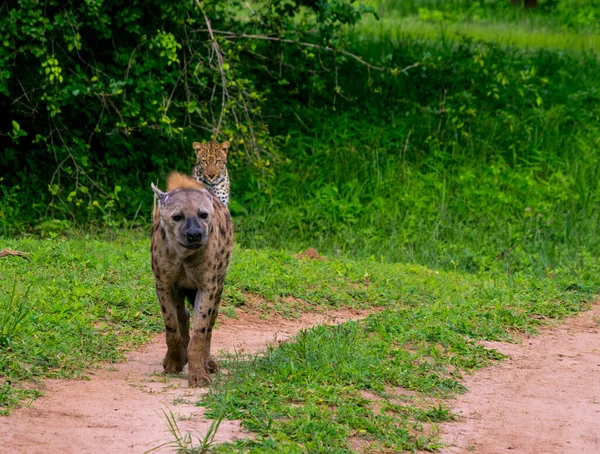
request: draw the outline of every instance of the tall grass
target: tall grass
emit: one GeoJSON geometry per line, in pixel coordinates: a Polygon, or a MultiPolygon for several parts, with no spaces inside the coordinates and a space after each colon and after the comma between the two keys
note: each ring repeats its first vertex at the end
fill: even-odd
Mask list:
{"type": "Polygon", "coordinates": [[[366,18],[361,23],[354,27],[353,32],[364,37],[369,35],[369,39],[381,40],[390,39],[396,41],[401,41],[407,38],[418,38],[427,39],[434,42],[449,37],[463,36],[478,40],[495,42],[502,45],[523,48],[549,48],[559,50],[582,52],[598,52],[600,48],[600,34],[594,30],[580,32],[569,29],[558,28],[548,23],[533,23],[529,20],[523,20],[516,22],[496,22],[482,21],[472,22],[437,20],[424,19],[420,16],[399,17],[392,14],[390,17],[383,17],[378,21],[372,18],[366,18]]]}
{"type": "Polygon", "coordinates": [[[466,25],[476,23],[496,24],[501,23],[513,25],[517,33],[526,31],[526,29],[538,29],[571,30],[575,32],[582,32],[598,31],[598,20],[600,16],[600,4],[593,0],[552,0],[548,1],[540,0],[537,7],[533,9],[524,9],[521,1],[521,6],[511,5],[509,1],[498,0],[375,0],[368,3],[376,7],[382,17],[387,18],[394,17],[417,17],[429,21],[455,23],[460,22],[466,25]]]}
{"type": "Polygon", "coordinates": [[[600,174],[598,110],[600,92],[597,87],[600,64],[594,55],[565,53],[544,49],[532,51],[449,37],[433,42],[425,39],[401,38],[392,31],[382,36],[351,34],[355,50],[372,62],[402,69],[418,61],[418,66],[395,77],[371,74],[367,85],[349,77],[341,87],[343,95],[352,100],[333,109],[325,102],[319,107],[290,106],[296,119],[273,124],[273,132],[286,135],[285,152],[290,161],[279,167],[269,195],[234,190],[233,197],[244,203],[249,212],[238,217],[238,237],[243,244],[254,247],[272,246],[296,249],[314,246],[331,255],[340,253],[381,257],[389,261],[415,262],[438,268],[480,271],[499,268],[509,272],[530,272],[598,285],[600,174]]]}

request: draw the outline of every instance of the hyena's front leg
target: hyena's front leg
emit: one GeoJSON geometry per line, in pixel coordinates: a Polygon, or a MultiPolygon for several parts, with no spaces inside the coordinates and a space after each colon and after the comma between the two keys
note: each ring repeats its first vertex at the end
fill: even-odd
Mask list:
{"type": "Polygon", "coordinates": [[[214,303],[215,293],[214,288],[204,291],[198,290],[194,306],[194,316],[192,334],[188,348],[189,368],[189,386],[193,387],[207,385],[210,381],[209,373],[216,371],[216,364],[210,355],[210,343],[214,321],[217,315],[214,303]]]}
{"type": "Polygon", "coordinates": [[[183,297],[179,297],[178,293],[174,292],[172,288],[166,286],[162,286],[157,282],[156,288],[158,297],[165,326],[167,348],[167,352],[163,361],[164,373],[178,373],[182,371],[184,366],[187,362],[186,351],[184,347],[184,340],[181,335],[177,311],[178,303],[183,305],[183,297]]]}
{"type": "Polygon", "coordinates": [[[205,345],[205,352],[204,357],[205,367],[208,373],[215,374],[218,370],[218,366],[216,362],[210,353],[211,349],[212,332],[214,324],[217,318],[220,303],[222,288],[223,287],[219,288],[218,287],[213,306],[207,310],[207,318],[209,318],[209,324],[207,328],[207,333],[205,345]]]}

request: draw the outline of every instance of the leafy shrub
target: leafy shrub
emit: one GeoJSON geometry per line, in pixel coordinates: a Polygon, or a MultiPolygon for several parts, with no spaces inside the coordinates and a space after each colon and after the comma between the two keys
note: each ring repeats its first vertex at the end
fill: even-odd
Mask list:
{"type": "Polygon", "coordinates": [[[245,2],[179,2],[106,0],[73,4],[59,1],[11,0],[3,4],[0,19],[0,107],[5,113],[0,120],[1,167],[11,169],[3,183],[9,188],[20,185],[31,206],[27,213],[30,217],[51,215],[58,218],[111,220],[115,208],[130,220],[143,204],[150,204],[149,182],[174,169],[189,170],[193,156],[190,145],[193,140],[228,139],[234,142],[232,165],[243,175],[253,172],[263,178],[279,154],[262,116],[262,107],[273,85],[289,87],[292,82],[276,73],[284,65],[293,67],[297,80],[314,82],[313,74],[339,57],[332,51],[345,45],[338,35],[342,25],[355,23],[369,9],[338,0],[320,4],[310,1],[268,0],[249,8],[245,2]]]}

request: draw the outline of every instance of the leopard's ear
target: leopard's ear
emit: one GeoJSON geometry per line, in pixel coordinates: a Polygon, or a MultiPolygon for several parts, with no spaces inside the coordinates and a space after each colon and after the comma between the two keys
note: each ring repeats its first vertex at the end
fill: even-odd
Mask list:
{"type": "Polygon", "coordinates": [[[224,142],[220,144],[221,149],[225,154],[227,157],[227,153],[230,145],[231,144],[227,141],[224,142]]]}
{"type": "Polygon", "coordinates": [[[200,151],[201,147],[202,144],[199,142],[193,142],[192,146],[193,146],[197,159],[199,156],[200,151]]]}

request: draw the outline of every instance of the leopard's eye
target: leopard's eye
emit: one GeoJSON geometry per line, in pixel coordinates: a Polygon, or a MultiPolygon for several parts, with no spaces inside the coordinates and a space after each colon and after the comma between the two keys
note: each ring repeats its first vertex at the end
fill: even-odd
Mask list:
{"type": "Polygon", "coordinates": [[[180,214],[176,214],[172,216],[173,221],[178,222],[184,219],[184,216],[180,214]]]}

